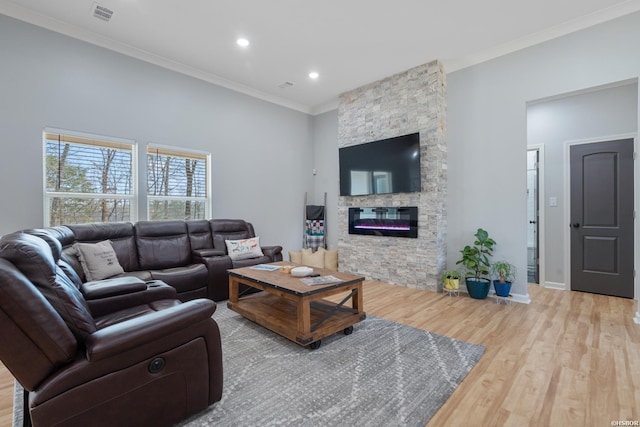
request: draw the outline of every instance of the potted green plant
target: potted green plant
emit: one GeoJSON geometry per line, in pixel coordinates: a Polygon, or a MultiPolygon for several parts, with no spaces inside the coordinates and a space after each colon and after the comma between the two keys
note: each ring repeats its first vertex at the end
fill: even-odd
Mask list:
{"type": "Polygon", "coordinates": [[[445,289],[454,290],[459,290],[459,280],[462,274],[457,270],[447,270],[442,273],[442,277],[443,285],[445,289]]]}
{"type": "Polygon", "coordinates": [[[475,234],[475,240],[473,245],[467,245],[461,250],[462,258],[455,264],[462,264],[466,271],[466,277],[465,279],[468,292],[471,297],[477,299],[483,299],[487,297],[489,291],[490,279],[482,276],[488,276],[491,265],[489,260],[493,253],[493,248],[496,243],[493,239],[489,237],[488,232],[482,228],[478,228],[475,234]]]}
{"type": "Polygon", "coordinates": [[[498,261],[493,263],[491,267],[492,274],[495,278],[493,282],[496,295],[503,297],[509,297],[512,283],[515,278],[516,270],[515,266],[505,261],[498,261]]]}

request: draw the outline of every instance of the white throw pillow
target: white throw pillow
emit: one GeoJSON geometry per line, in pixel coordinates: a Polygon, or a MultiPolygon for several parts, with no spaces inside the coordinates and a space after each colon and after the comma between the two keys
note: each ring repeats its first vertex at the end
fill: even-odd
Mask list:
{"type": "Polygon", "coordinates": [[[264,256],[259,243],[259,237],[254,237],[254,238],[235,240],[225,240],[228,254],[232,260],[239,260],[264,256]]]}
{"type": "Polygon", "coordinates": [[[80,262],[84,271],[87,281],[101,280],[107,278],[123,273],[124,271],[118,260],[110,240],[106,240],[98,243],[78,243],[74,244],[80,262]]]}

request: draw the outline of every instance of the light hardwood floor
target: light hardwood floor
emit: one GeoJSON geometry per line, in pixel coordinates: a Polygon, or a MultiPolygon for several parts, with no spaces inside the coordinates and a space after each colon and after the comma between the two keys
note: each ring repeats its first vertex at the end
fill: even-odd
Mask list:
{"type": "MultiPolygon", "coordinates": [[[[640,326],[633,322],[637,301],[575,292],[547,290],[536,285],[528,285],[532,304],[497,305],[493,299],[478,301],[465,296],[450,297],[430,292],[367,281],[364,289],[365,309],[367,313],[469,342],[487,347],[480,361],[429,423],[428,427],[443,426],[610,426],[612,420],[640,420],[640,326]]],[[[4,367],[0,365],[0,426],[11,426],[13,379],[4,367]]]]}
{"type": "Polygon", "coordinates": [[[14,381],[13,378],[4,365],[0,361],[0,426],[5,427],[10,427],[12,424],[13,390],[13,385],[14,381]]]}

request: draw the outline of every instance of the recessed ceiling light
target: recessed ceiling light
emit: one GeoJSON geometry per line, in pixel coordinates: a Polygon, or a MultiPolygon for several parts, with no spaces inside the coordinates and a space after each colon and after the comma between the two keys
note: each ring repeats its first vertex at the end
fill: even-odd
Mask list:
{"type": "Polygon", "coordinates": [[[240,38],[237,40],[237,44],[242,47],[246,47],[250,45],[249,40],[248,40],[244,38],[240,38]]]}
{"type": "Polygon", "coordinates": [[[310,72],[309,75],[310,78],[313,79],[317,79],[319,77],[319,73],[315,72],[310,72]]]}

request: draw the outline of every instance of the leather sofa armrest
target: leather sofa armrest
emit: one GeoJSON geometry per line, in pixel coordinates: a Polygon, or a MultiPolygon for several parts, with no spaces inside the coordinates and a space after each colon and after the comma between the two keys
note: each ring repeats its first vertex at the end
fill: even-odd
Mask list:
{"type": "Polygon", "coordinates": [[[117,277],[113,278],[86,282],[82,284],[80,289],[86,300],[91,300],[143,291],[147,289],[147,285],[146,282],[136,277],[117,277]]]}
{"type": "Polygon", "coordinates": [[[178,331],[189,328],[196,323],[211,318],[216,308],[215,302],[207,299],[196,299],[156,312],[121,322],[97,331],[89,336],[85,342],[88,361],[94,362],[117,356],[124,352],[144,346],[178,331]]]}
{"type": "Polygon", "coordinates": [[[146,284],[143,289],[139,291],[122,294],[116,294],[95,299],[87,299],[88,306],[93,316],[98,317],[121,310],[165,299],[177,299],[177,292],[175,288],[159,280],[153,280],[142,283],[146,284]]]}
{"type": "Polygon", "coordinates": [[[197,249],[199,250],[194,250],[192,251],[192,255],[195,259],[202,258],[220,256],[224,256],[226,255],[225,251],[217,249],[197,249]]]}
{"type": "Polygon", "coordinates": [[[274,262],[278,261],[282,261],[282,246],[262,246],[261,249],[263,251],[264,255],[269,256],[272,260],[274,262]]]}
{"type": "Polygon", "coordinates": [[[222,271],[226,274],[226,270],[233,268],[233,264],[231,258],[227,255],[222,256],[196,257],[194,261],[205,264],[210,273],[222,271]]]}
{"type": "Polygon", "coordinates": [[[194,262],[203,263],[207,268],[209,276],[208,291],[208,298],[217,301],[228,299],[228,270],[233,268],[233,263],[231,259],[227,254],[223,256],[208,256],[202,257],[198,256],[194,256],[194,262]]]}

